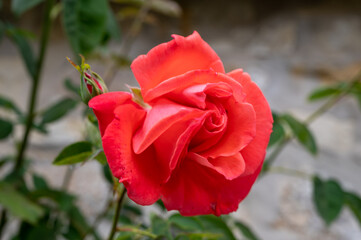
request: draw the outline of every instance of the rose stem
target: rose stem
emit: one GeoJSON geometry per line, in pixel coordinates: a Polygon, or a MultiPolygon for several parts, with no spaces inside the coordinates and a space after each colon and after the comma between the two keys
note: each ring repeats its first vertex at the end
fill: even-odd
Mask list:
{"type": "Polygon", "coordinates": [[[36,69],[34,75],[32,75],[32,85],[30,99],[28,107],[29,111],[27,115],[25,131],[23,137],[20,147],[17,154],[16,161],[13,171],[14,173],[18,173],[22,166],[24,161],[24,156],[26,149],[28,145],[28,140],[33,123],[35,114],[36,100],[39,87],[41,72],[44,60],[48,42],[50,33],[51,25],[52,21],[50,13],[52,8],[54,4],[54,0],[47,0],[44,20],[44,24],[42,30],[41,40],[40,45],[40,49],[38,61],[36,63],[36,69]]]}
{"type": "Polygon", "coordinates": [[[121,209],[122,203],[125,196],[126,191],[126,187],[125,189],[124,185],[120,193],[118,198],[115,213],[115,217],[114,215],[111,231],[109,235],[108,240],[112,240],[114,237],[116,230],[116,228],[119,216],[121,209]]]}
{"type": "MultiPolygon", "coordinates": [[[[326,112],[350,92],[355,85],[361,80],[361,72],[359,72],[352,80],[341,94],[335,96],[330,99],[324,104],[314,112],[305,119],[303,123],[306,125],[308,125],[315,121],[316,119],[326,112]]],[[[292,137],[287,137],[277,145],[277,146],[265,162],[265,165],[263,174],[268,171],[268,170],[275,160],[285,147],[292,139],[292,137]]]]}
{"type": "MultiPolygon", "coordinates": [[[[28,144],[28,140],[30,132],[32,128],[34,117],[35,107],[38,88],[40,81],[41,70],[43,65],[44,58],[50,33],[51,25],[52,21],[50,13],[52,8],[54,4],[54,0],[47,0],[46,4],[46,8],[44,16],[44,24],[42,30],[40,46],[39,58],[36,64],[35,74],[30,74],[32,79],[32,85],[30,99],[28,108],[29,110],[26,121],[26,125],[25,130],[22,141],[18,150],[15,162],[12,173],[17,174],[19,173],[23,164],[24,160],[24,154],[28,144]]],[[[1,237],[2,231],[5,226],[7,221],[7,216],[6,209],[2,209],[0,220],[0,239],[1,237]]]]}

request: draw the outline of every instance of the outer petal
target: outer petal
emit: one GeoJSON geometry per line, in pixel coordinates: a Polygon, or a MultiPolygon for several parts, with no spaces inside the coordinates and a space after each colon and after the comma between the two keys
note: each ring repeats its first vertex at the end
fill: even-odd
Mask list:
{"type": "Polygon", "coordinates": [[[138,204],[145,205],[153,204],[159,198],[160,194],[161,183],[164,175],[162,169],[160,168],[156,158],[154,149],[150,148],[138,155],[134,153],[132,146],[132,137],[137,128],[141,125],[144,119],[146,112],[134,103],[130,102],[119,106],[115,110],[115,118],[108,126],[102,139],[103,143],[103,148],[110,167],[114,176],[120,179],[120,182],[123,182],[128,191],[128,196],[138,204]]]}
{"type": "Polygon", "coordinates": [[[242,84],[245,94],[246,94],[245,101],[251,104],[255,110],[256,116],[256,135],[252,142],[247,145],[244,149],[242,149],[241,153],[245,160],[246,164],[246,169],[245,174],[251,174],[256,171],[263,162],[266,153],[266,149],[269,141],[270,134],[272,131],[272,126],[273,120],[270,108],[268,103],[263,94],[256,84],[252,82],[250,76],[241,69],[237,69],[227,74],[238,81],[242,84]]]}
{"type": "Polygon", "coordinates": [[[131,66],[133,72],[142,89],[143,95],[150,89],[156,86],[163,81],[172,77],[183,74],[191,70],[200,69],[212,69],[215,71],[224,73],[223,65],[218,56],[206,42],[205,43],[196,31],[188,37],[184,37],[176,35],[171,36],[175,39],[169,42],[161,44],[149,51],[147,55],[141,55],[134,60],[131,66]]]}
{"type": "Polygon", "coordinates": [[[89,107],[93,109],[94,112],[98,119],[100,132],[103,137],[103,135],[107,127],[113,120],[115,116],[114,113],[115,108],[120,105],[129,100],[132,98],[131,94],[126,92],[110,92],[108,93],[102,94],[97,96],[93,98],[89,101],[89,107]]]}
{"type": "Polygon", "coordinates": [[[174,172],[170,180],[163,188],[161,198],[168,210],[178,210],[182,215],[187,216],[206,214],[212,214],[216,215],[227,214],[237,209],[239,202],[245,198],[248,194],[259,172],[260,168],[253,174],[243,177],[239,177],[233,180],[226,180],[221,174],[190,159],[185,159],[179,167],[174,172]]]}

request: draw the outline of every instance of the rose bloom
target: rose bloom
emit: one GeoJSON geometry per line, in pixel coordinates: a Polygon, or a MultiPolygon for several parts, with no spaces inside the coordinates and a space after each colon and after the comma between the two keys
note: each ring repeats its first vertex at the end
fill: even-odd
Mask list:
{"type": "Polygon", "coordinates": [[[225,74],[222,62],[208,44],[202,40],[198,33],[194,33],[187,37],[173,35],[174,40],[161,44],[150,50],[148,54],[137,57],[132,64],[131,68],[140,86],[144,101],[141,105],[132,94],[125,92],[111,92],[94,97],[89,103],[98,119],[105,154],[112,172],[127,189],[129,198],[140,205],[151,205],[160,198],[168,210],[178,210],[182,215],[225,214],[237,210],[239,204],[247,195],[261,170],[272,127],[273,120],[270,108],[263,94],[247,73],[240,69],[225,74]]]}

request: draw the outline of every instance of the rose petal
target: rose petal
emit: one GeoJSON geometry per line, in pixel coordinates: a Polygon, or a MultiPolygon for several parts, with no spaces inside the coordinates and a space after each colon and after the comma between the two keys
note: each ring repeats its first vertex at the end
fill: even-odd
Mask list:
{"type": "Polygon", "coordinates": [[[200,155],[193,152],[189,152],[191,153],[188,153],[188,158],[193,160],[202,165],[210,168],[216,171],[221,174],[228,180],[232,180],[240,176],[244,172],[245,168],[245,164],[244,160],[242,156],[239,152],[232,156],[225,157],[209,158],[208,159],[200,155]]]}
{"type": "Polygon", "coordinates": [[[135,153],[139,154],[143,151],[149,146],[162,134],[168,129],[176,123],[180,122],[184,122],[190,119],[199,117],[199,116],[203,115],[204,111],[184,106],[165,99],[161,99],[153,104],[147,115],[143,125],[135,134],[133,138],[133,145],[135,153]]]}
{"type": "Polygon", "coordinates": [[[190,159],[184,159],[180,166],[174,171],[169,181],[163,186],[162,191],[161,198],[163,202],[168,210],[178,210],[182,215],[187,216],[206,214],[213,214],[218,216],[222,214],[227,214],[237,209],[239,202],[245,198],[248,194],[258,174],[260,169],[253,174],[243,177],[241,176],[233,180],[226,180],[223,175],[190,159]]]}
{"type": "MultiPolygon", "coordinates": [[[[175,101],[179,101],[181,104],[185,101],[182,96],[183,91],[190,87],[203,84],[216,83],[220,83],[222,87],[220,88],[225,88],[225,85],[229,85],[230,89],[233,91],[233,95],[237,101],[243,101],[244,96],[241,84],[232,78],[224,74],[210,70],[194,70],[178,76],[169,79],[164,81],[155,87],[146,92],[143,96],[146,102],[150,102],[159,97],[166,95],[175,101]]],[[[218,94],[222,95],[226,94],[219,91],[218,94]]],[[[224,91],[227,89],[223,89],[224,91]]]]}
{"type": "Polygon", "coordinates": [[[114,109],[118,106],[131,99],[132,97],[130,93],[122,92],[110,92],[108,93],[102,94],[92,98],[89,102],[88,104],[90,108],[92,108],[98,120],[101,135],[102,137],[107,127],[112,121],[114,118],[114,109]]]}
{"type": "Polygon", "coordinates": [[[182,158],[186,155],[188,150],[188,146],[194,135],[199,129],[202,125],[205,119],[209,113],[205,111],[204,113],[195,115],[195,116],[185,121],[178,122],[176,123],[156,139],[153,144],[156,150],[157,154],[158,161],[162,163],[168,170],[167,177],[164,181],[168,181],[170,175],[177,165],[182,158]]]}
{"type": "Polygon", "coordinates": [[[268,103],[263,94],[256,84],[252,82],[250,76],[241,69],[237,69],[227,74],[241,83],[243,87],[244,91],[246,95],[245,101],[252,105],[256,114],[256,134],[252,142],[247,145],[244,149],[242,149],[241,153],[245,160],[246,164],[246,169],[245,174],[251,174],[256,171],[263,162],[266,152],[266,148],[268,144],[270,135],[272,131],[272,126],[273,120],[271,111],[268,103]]]}
{"type": "Polygon", "coordinates": [[[215,158],[221,156],[231,156],[242,150],[248,144],[252,141],[256,133],[256,118],[254,110],[252,105],[247,103],[240,103],[235,101],[234,98],[230,98],[223,105],[227,112],[228,121],[226,129],[221,139],[211,148],[199,154],[207,158],[210,157],[215,158]]]}
{"type": "Polygon", "coordinates": [[[144,205],[152,204],[159,199],[160,194],[163,172],[157,161],[154,149],[150,148],[138,155],[133,152],[132,143],[131,139],[135,131],[142,123],[146,114],[146,112],[134,103],[131,103],[118,106],[115,111],[115,118],[108,126],[102,139],[103,143],[104,152],[106,156],[111,170],[114,176],[119,178],[120,182],[123,182],[128,191],[129,198],[139,204],[144,205]]]}
{"type": "Polygon", "coordinates": [[[143,95],[150,89],[156,86],[163,81],[172,77],[183,74],[191,70],[200,69],[212,69],[215,71],[224,73],[223,65],[219,58],[212,48],[205,42],[202,39],[196,31],[188,37],[184,37],[176,35],[171,36],[175,39],[169,42],[161,44],[149,51],[147,55],[141,55],[134,60],[131,66],[134,75],[141,87],[143,95]]]}

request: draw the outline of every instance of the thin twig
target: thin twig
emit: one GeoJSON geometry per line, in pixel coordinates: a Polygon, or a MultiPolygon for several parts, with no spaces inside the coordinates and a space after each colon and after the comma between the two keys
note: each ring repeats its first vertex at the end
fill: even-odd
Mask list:
{"type": "Polygon", "coordinates": [[[268,171],[272,173],[278,173],[285,174],[293,176],[298,177],[305,179],[309,179],[312,178],[312,175],[309,174],[298,170],[276,166],[278,167],[272,167],[268,168],[268,171]]]}
{"type": "Polygon", "coordinates": [[[109,235],[108,240],[113,240],[116,230],[117,224],[121,209],[123,200],[125,196],[126,190],[126,189],[127,188],[123,187],[120,193],[118,198],[115,213],[115,217],[114,215],[111,231],[109,235]]]}
{"type": "Polygon", "coordinates": [[[61,186],[62,190],[66,191],[68,188],[71,181],[72,175],[73,177],[74,167],[72,166],[68,166],[64,175],[63,181],[61,186]]]}
{"type": "MultiPolygon", "coordinates": [[[[349,94],[349,93],[356,84],[361,81],[361,72],[359,72],[352,80],[341,94],[335,96],[330,99],[310,115],[302,122],[307,125],[308,125],[315,121],[316,119],[326,112],[342,99],[344,97],[349,94]]],[[[288,137],[278,144],[277,146],[272,152],[265,162],[266,166],[264,169],[265,171],[263,172],[267,172],[270,167],[278,156],[287,145],[292,139],[294,137],[288,137]]]]}

